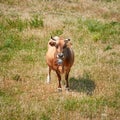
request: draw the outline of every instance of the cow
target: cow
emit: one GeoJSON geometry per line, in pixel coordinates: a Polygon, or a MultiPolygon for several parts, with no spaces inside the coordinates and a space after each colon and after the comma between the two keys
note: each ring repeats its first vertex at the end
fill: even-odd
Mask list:
{"type": "Polygon", "coordinates": [[[66,39],[56,36],[55,37],[51,37],[51,38],[48,43],[48,50],[46,54],[46,62],[49,68],[49,70],[47,78],[47,83],[50,83],[51,77],[51,70],[55,71],[57,75],[59,83],[58,86],[58,91],[62,91],[61,82],[61,74],[64,73],[65,73],[66,87],[66,88],[64,89],[69,90],[69,85],[68,81],[69,73],[74,62],[74,52],[72,48],[72,44],[70,40],[71,39],[66,39]]]}

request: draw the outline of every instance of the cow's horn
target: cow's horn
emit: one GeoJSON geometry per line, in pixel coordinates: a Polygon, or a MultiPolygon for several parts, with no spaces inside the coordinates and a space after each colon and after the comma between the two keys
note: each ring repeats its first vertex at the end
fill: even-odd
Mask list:
{"type": "Polygon", "coordinates": [[[55,39],[54,39],[51,35],[51,39],[55,41],[57,40],[55,39]]]}
{"type": "Polygon", "coordinates": [[[65,39],[65,41],[70,41],[69,37],[68,39],[65,39]]]}

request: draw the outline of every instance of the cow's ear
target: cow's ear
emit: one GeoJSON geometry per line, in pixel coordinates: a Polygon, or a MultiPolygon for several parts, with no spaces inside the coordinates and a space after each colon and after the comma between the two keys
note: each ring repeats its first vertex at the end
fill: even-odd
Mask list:
{"type": "Polygon", "coordinates": [[[69,39],[68,39],[63,40],[67,43],[71,40],[69,39]]]}
{"type": "Polygon", "coordinates": [[[65,39],[65,42],[67,47],[72,46],[72,44],[70,40],[71,39],[65,39]]]}
{"type": "Polygon", "coordinates": [[[50,40],[49,45],[54,46],[56,45],[56,42],[55,41],[51,41],[50,40]]]}

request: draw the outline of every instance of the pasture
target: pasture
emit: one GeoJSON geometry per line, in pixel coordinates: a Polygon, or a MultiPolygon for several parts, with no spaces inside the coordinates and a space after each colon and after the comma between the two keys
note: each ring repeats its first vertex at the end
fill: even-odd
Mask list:
{"type": "Polygon", "coordinates": [[[120,120],[120,1],[118,0],[0,0],[0,120],[120,120]],[[50,84],[46,84],[47,73],[48,71],[45,59],[45,54],[47,50],[47,43],[51,36],[62,36],[65,38],[70,38],[73,44],[73,48],[75,53],[75,62],[71,70],[69,78],[71,92],[66,92],[64,88],[65,83],[64,76],[62,81],[63,91],[61,92],[57,92],[57,87],[58,83],[56,74],[52,71],[52,79],[50,84]]]}

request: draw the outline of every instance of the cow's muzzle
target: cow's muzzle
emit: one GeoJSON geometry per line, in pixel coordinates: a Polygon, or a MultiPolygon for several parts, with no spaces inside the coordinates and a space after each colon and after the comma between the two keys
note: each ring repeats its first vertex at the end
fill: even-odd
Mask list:
{"type": "Polygon", "coordinates": [[[57,56],[57,63],[58,65],[62,65],[63,64],[64,54],[62,53],[58,53],[57,56]]]}
{"type": "Polygon", "coordinates": [[[58,53],[57,56],[57,58],[63,59],[64,55],[63,53],[58,53]]]}

